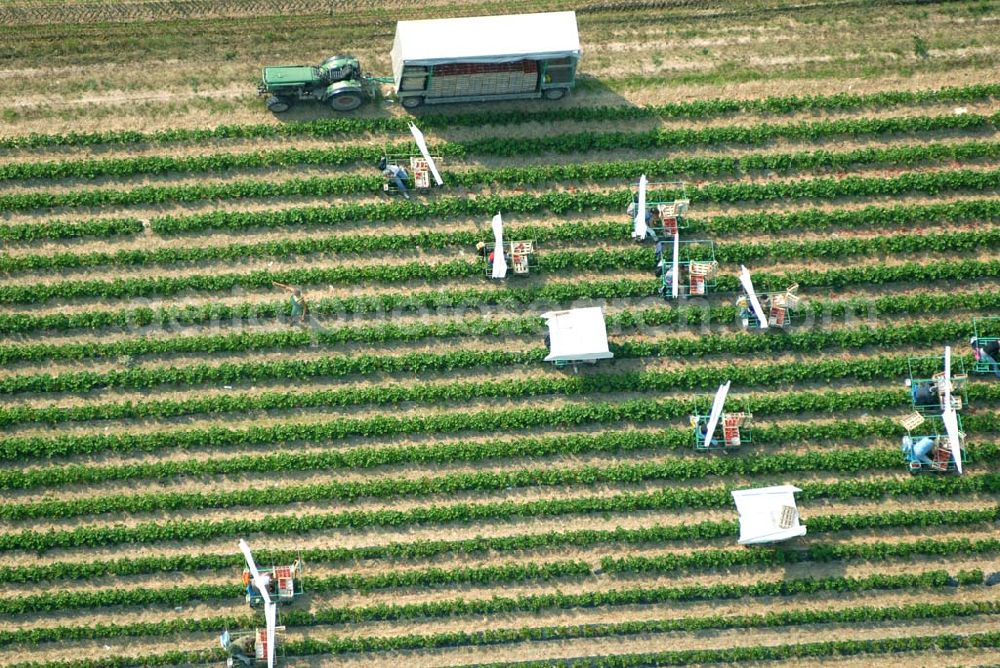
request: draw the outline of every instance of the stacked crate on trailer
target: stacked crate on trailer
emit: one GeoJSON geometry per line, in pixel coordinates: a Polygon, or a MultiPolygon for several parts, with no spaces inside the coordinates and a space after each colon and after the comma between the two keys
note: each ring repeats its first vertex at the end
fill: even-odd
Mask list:
{"type": "Polygon", "coordinates": [[[575,11],[530,14],[407,21],[398,22],[393,48],[391,52],[395,93],[405,107],[412,108],[425,103],[462,102],[535,98],[559,99],[575,84],[576,66],[581,54],[575,11]]]}

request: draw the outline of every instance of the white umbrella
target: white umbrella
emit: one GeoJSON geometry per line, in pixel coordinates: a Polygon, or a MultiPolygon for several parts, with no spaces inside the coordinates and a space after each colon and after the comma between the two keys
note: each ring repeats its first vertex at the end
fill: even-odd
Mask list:
{"type": "Polygon", "coordinates": [[[435,183],[439,186],[443,185],[443,181],[438,171],[433,159],[430,155],[422,132],[412,123],[409,124],[410,130],[421,153],[427,162],[429,168],[435,180],[435,183]]]}
{"type": "Polygon", "coordinates": [[[646,193],[647,179],[644,174],[640,177],[639,186],[639,194],[635,212],[634,229],[632,237],[636,239],[645,239],[647,232],[647,227],[645,219],[646,207],[646,193]]]}
{"type": "Polygon", "coordinates": [[[731,381],[728,381],[719,387],[715,396],[708,423],[706,428],[705,441],[705,447],[710,446],[714,432],[721,415],[727,395],[731,385],[731,381]]]}
{"type": "Polygon", "coordinates": [[[769,326],[768,321],[763,311],[753,286],[750,273],[745,266],[741,265],[741,269],[739,279],[744,288],[747,293],[750,302],[754,312],[758,319],[760,328],[766,330],[769,326]]]}
{"type": "Polygon", "coordinates": [[[672,287],[672,294],[673,298],[677,298],[679,294],[679,231],[674,234],[673,251],[672,287]]]}
{"type": "Polygon", "coordinates": [[[499,212],[492,218],[492,226],[495,242],[494,253],[494,257],[492,269],[492,278],[501,279],[505,277],[507,272],[507,264],[504,256],[503,239],[503,225],[501,215],[499,212]]]}

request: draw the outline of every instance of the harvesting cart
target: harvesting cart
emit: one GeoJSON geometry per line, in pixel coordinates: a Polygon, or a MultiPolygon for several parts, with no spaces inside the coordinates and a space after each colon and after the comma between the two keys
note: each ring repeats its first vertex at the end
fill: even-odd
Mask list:
{"type": "Polygon", "coordinates": [[[690,423],[694,431],[694,446],[696,450],[714,450],[729,451],[751,442],[751,423],[753,417],[748,405],[743,412],[729,413],[722,412],[731,383],[728,381],[719,387],[715,396],[710,414],[706,415],[698,414],[690,416],[690,423]],[[722,427],[722,439],[716,438],[716,431],[720,423],[722,427]]]}
{"type": "Polygon", "coordinates": [[[425,104],[543,98],[554,100],[562,98],[575,84],[577,62],[582,54],[574,11],[407,21],[398,21],[391,53],[392,77],[369,77],[363,75],[359,61],[351,56],[334,56],[319,66],[286,66],[265,68],[259,90],[268,97],[268,108],[275,112],[285,111],[297,100],[318,100],[339,111],[350,111],[376,96],[378,83],[392,84],[394,94],[404,108],[415,108],[425,104]]]}
{"type": "Polygon", "coordinates": [[[971,342],[975,358],[971,372],[978,374],[992,374],[1000,377],[1000,338],[998,334],[1000,330],[1000,317],[988,317],[986,318],[974,318],[973,323],[974,336],[971,342]]]}
{"type": "Polygon", "coordinates": [[[693,296],[704,296],[715,289],[719,266],[715,259],[714,242],[710,240],[693,240],[681,241],[678,234],[674,234],[672,241],[657,242],[656,261],[656,271],[661,280],[660,294],[666,299],[683,298],[693,296]]]}
{"type": "MultiPolygon", "coordinates": [[[[268,668],[273,668],[278,641],[277,632],[285,629],[277,626],[277,600],[291,600],[296,594],[294,581],[299,575],[296,568],[295,576],[290,566],[285,581],[285,587],[280,586],[283,573],[276,568],[269,572],[262,572],[258,570],[248,545],[242,538],[238,544],[246,560],[247,568],[244,578],[248,588],[248,599],[253,606],[253,592],[260,596],[263,605],[266,625],[264,629],[257,628],[252,632],[231,632],[227,630],[220,635],[220,645],[228,653],[227,666],[233,667],[237,661],[246,666],[256,663],[266,663],[268,668]],[[276,592],[279,596],[273,597],[272,592],[276,592]],[[275,583],[274,575],[279,579],[275,583]]],[[[298,593],[302,593],[300,584],[298,593]]]]}
{"type": "Polygon", "coordinates": [[[759,294],[755,291],[750,273],[745,266],[741,266],[740,281],[744,289],[744,294],[739,297],[736,302],[742,325],[745,330],[767,329],[771,328],[786,329],[799,322],[801,317],[800,298],[797,294],[799,284],[793,284],[784,291],[759,294]]]}
{"type": "Polygon", "coordinates": [[[508,275],[508,268],[512,269],[515,277],[525,277],[530,275],[531,270],[536,267],[535,258],[535,242],[531,240],[512,241],[505,243],[503,237],[503,224],[502,217],[500,212],[493,217],[492,228],[494,235],[494,243],[477,243],[477,250],[482,260],[486,276],[493,279],[505,279],[508,275]],[[497,252],[498,247],[502,252],[497,252]]]}
{"type": "Polygon", "coordinates": [[[589,307],[544,313],[541,317],[547,322],[548,332],[546,344],[550,351],[543,361],[552,362],[557,368],[572,365],[575,370],[578,363],[596,364],[597,360],[613,358],[613,354],[609,349],[606,326],[602,307],[589,307]]]}
{"type": "Polygon", "coordinates": [[[634,224],[633,237],[640,242],[646,239],[658,240],[677,235],[679,230],[687,228],[686,215],[691,201],[685,195],[687,186],[682,182],[648,183],[645,175],[641,175],[637,190],[632,193],[632,198],[626,212],[634,224]],[[681,199],[663,199],[661,194],[654,197],[646,196],[649,190],[655,193],[662,193],[666,191],[679,191],[683,194],[681,199]]]}
{"type": "Polygon", "coordinates": [[[915,412],[899,420],[907,431],[907,435],[903,437],[902,449],[910,474],[939,473],[961,474],[966,463],[965,446],[965,436],[960,415],[952,410],[941,415],[927,416],[915,412]]]}
{"type": "Polygon", "coordinates": [[[963,359],[952,360],[951,347],[946,345],[943,356],[908,357],[909,376],[904,383],[909,390],[914,411],[924,415],[940,415],[950,407],[956,411],[961,411],[967,400],[965,393],[966,376],[963,359]],[[939,369],[928,379],[926,369],[939,369]]]}

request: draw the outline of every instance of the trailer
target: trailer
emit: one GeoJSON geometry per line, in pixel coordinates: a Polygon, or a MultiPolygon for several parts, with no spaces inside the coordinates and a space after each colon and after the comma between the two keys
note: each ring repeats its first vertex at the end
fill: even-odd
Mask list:
{"type": "Polygon", "coordinates": [[[415,108],[425,104],[543,98],[553,100],[562,98],[575,84],[577,63],[582,54],[574,11],[405,21],[398,21],[391,54],[394,92],[404,108],[415,108]]]}

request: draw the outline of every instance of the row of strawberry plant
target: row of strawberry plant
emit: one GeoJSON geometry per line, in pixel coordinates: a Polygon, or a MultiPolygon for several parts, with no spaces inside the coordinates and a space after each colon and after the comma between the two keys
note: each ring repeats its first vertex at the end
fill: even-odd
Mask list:
{"type": "MultiPolygon", "coordinates": [[[[254,520],[176,520],[145,522],[129,526],[81,526],[71,530],[28,530],[0,535],[0,551],[26,550],[42,552],[58,548],[76,548],[151,543],[176,540],[203,541],[228,535],[264,532],[278,535],[306,533],[310,531],[344,528],[419,526],[429,524],[486,521],[527,517],[555,517],[567,515],[689,508],[728,508],[731,504],[730,487],[707,490],[669,489],[649,493],[623,494],[607,497],[586,497],[520,503],[508,502],[468,503],[422,506],[405,511],[388,510],[336,512],[293,516],[269,516],[254,520]]],[[[994,494],[1000,491],[1000,474],[985,474],[955,478],[918,477],[906,480],[844,481],[833,483],[801,483],[802,500],[863,498],[874,500],[895,496],[994,494]]],[[[261,491],[256,501],[269,504],[281,490],[261,491]]],[[[913,513],[915,521],[928,521],[930,510],[913,513]]],[[[315,496],[310,489],[306,496],[315,496]]]]}
{"type": "MultiPolygon", "coordinates": [[[[164,385],[200,385],[212,382],[230,384],[276,379],[308,380],[323,377],[407,372],[424,373],[483,367],[501,367],[540,363],[548,351],[544,348],[531,348],[519,352],[468,350],[439,353],[414,352],[397,355],[362,354],[333,355],[307,360],[224,362],[220,364],[197,363],[184,366],[141,367],[101,372],[71,371],[54,374],[39,373],[12,375],[0,380],[0,395],[27,392],[82,392],[97,388],[149,389],[164,385]]],[[[816,351],[835,348],[858,349],[870,346],[888,347],[916,343],[950,342],[971,334],[971,323],[939,321],[924,324],[836,329],[793,333],[785,337],[755,337],[744,334],[707,334],[698,339],[665,337],[652,341],[617,341],[610,346],[617,358],[664,357],[686,357],[725,353],[729,355],[786,351],[816,351]]]]}
{"type": "MultiPolygon", "coordinates": [[[[513,471],[488,471],[453,473],[415,478],[381,477],[376,480],[257,487],[253,489],[209,492],[172,492],[100,495],[64,500],[47,500],[24,503],[9,502],[0,507],[0,519],[10,521],[62,518],[101,514],[213,509],[246,506],[325,501],[351,501],[362,498],[385,499],[507,490],[517,488],[574,486],[599,484],[632,484],[656,480],[692,480],[721,475],[737,475],[754,468],[743,465],[707,466],[685,461],[622,463],[606,466],[523,468],[513,471]]],[[[852,451],[836,453],[776,456],[758,464],[757,470],[772,473],[857,470],[857,464],[849,462],[852,451]]],[[[894,448],[863,459],[874,463],[873,469],[898,469],[900,465],[899,451],[894,448]]],[[[997,448],[988,448],[995,457],[997,448]]]]}
{"type": "MultiPolygon", "coordinates": [[[[0,303],[32,303],[57,298],[120,298],[159,295],[170,296],[186,290],[194,290],[214,292],[236,288],[251,289],[271,288],[274,282],[309,285],[334,283],[353,285],[363,282],[381,282],[401,284],[417,280],[439,281],[484,276],[482,260],[454,260],[430,264],[419,262],[392,264],[383,261],[376,264],[364,265],[344,265],[326,268],[253,271],[249,273],[225,273],[195,274],[102,280],[65,280],[42,284],[0,286],[0,303]]],[[[539,272],[635,270],[653,266],[653,252],[645,247],[620,250],[598,249],[591,251],[548,251],[537,260],[539,272]]]]}
{"type": "MultiPolygon", "coordinates": [[[[698,100],[660,105],[633,106],[629,105],[568,107],[538,111],[495,111],[454,114],[421,115],[419,123],[424,129],[463,126],[471,127],[568,121],[615,121],[642,118],[699,118],[736,113],[784,114],[807,110],[843,111],[867,108],[931,103],[984,101],[997,96],[1000,88],[993,84],[975,84],[967,86],[915,91],[886,91],[864,95],[844,93],[806,96],[776,96],[757,99],[726,99],[698,100]]],[[[29,148],[110,144],[168,143],[194,140],[299,136],[326,137],[363,132],[408,132],[409,118],[330,118],[310,121],[281,124],[221,125],[208,129],[190,129],[174,128],[146,133],[138,131],[118,130],[87,133],[39,134],[0,138],[1,148],[29,148]]]]}
{"type": "MultiPolygon", "coordinates": [[[[354,419],[343,418],[315,423],[277,424],[272,426],[235,429],[219,427],[139,433],[71,434],[52,436],[9,436],[0,441],[0,451],[3,459],[63,456],[91,453],[153,451],[169,447],[188,448],[211,444],[216,447],[302,441],[324,441],[352,436],[372,437],[404,433],[454,433],[464,431],[495,431],[495,425],[504,424],[513,429],[541,426],[563,426],[591,423],[643,422],[681,418],[705,405],[707,398],[671,403],[635,399],[618,403],[592,403],[588,405],[570,405],[558,408],[518,408],[501,411],[482,411],[474,413],[449,413],[431,416],[398,417],[382,416],[354,419]]],[[[815,411],[832,411],[854,409],[882,410],[906,405],[907,393],[876,390],[847,392],[805,392],[752,398],[753,410],[760,413],[815,411]]],[[[986,431],[996,431],[992,416],[974,414],[966,422],[971,430],[973,421],[986,431]]],[[[975,399],[981,401],[986,398],[986,391],[975,399]]]]}
{"type": "MultiPolygon", "coordinates": [[[[154,462],[113,465],[75,464],[26,469],[0,469],[0,489],[26,489],[127,480],[166,479],[181,475],[229,475],[234,473],[347,469],[361,469],[403,464],[473,462],[504,458],[526,457],[536,459],[553,456],[589,453],[617,453],[644,450],[674,450],[692,445],[690,430],[667,429],[650,431],[615,431],[554,437],[522,438],[515,440],[459,441],[417,446],[372,447],[356,446],[348,450],[292,451],[224,458],[167,460],[154,462]]],[[[754,428],[754,442],[760,445],[778,445],[790,442],[840,441],[895,437],[900,435],[899,425],[888,419],[869,419],[863,422],[853,421],[810,423],[754,428]]],[[[748,472],[765,472],[772,460],[764,455],[751,459],[736,458],[731,460],[702,459],[690,466],[749,466],[748,472]]],[[[855,472],[878,467],[884,455],[880,451],[867,450],[840,462],[843,471],[855,472]]],[[[993,444],[967,445],[971,459],[982,460],[996,457],[993,444]]]]}
{"type": "MultiPolygon", "coordinates": [[[[833,641],[703,650],[681,650],[642,654],[599,655],[569,658],[462,665],[457,668],[631,668],[635,666],[680,666],[728,663],[744,664],[803,658],[839,658],[856,655],[878,656],[883,655],[897,656],[905,652],[952,651],[962,649],[1000,648],[1000,631],[963,635],[946,634],[886,639],[833,641]]],[[[142,664],[148,666],[168,666],[217,663],[227,658],[221,649],[192,651],[172,651],[161,654],[142,654],[142,664]]],[[[135,664],[136,658],[128,656],[118,656],[111,658],[37,662],[14,664],[10,668],[125,668],[135,664]]],[[[285,643],[284,650],[289,656],[306,657],[329,654],[335,651],[335,642],[309,639],[285,643]]]]}
{"type": "MultiPolygon", "coordinates": [[[[275,281],[303,285],[339,283],[354,285],[363,281],[398,283],[416,279],[443,280],[483,276],[482,262],[455,260],[436,264],[412,263],[393,265],[380,264],[312,269],[292,269],[281,271],[256,271],[249,273],[208,274],[103,280],[68,280],[42,284],[0,286],[0,303],[35,303],[57,298],[130,298],[173,295],[188,290],[215,292],[236,288],[253,289],[270,288],[275,281]]],[[[889,266],[878,264],[825,270],[803,269],[774,274],[760,272],[754,275],[755,286],[762,290],[783,290],[792,282],[805,288],[840,287],[851,284],[924,281],[949,279],[966,280],[1000,275],[1000,261],[952,260],[935,262],[909,262],[889,266]]],[[[540,271],[563,273],[569,271],[647,270],[653,263],[652,251],[645,249],[610,250],[599,249],[592,251],[557,251],[544,254],[538,261],[540,271]]],[[[741,287],[736,275],[725,274],[716,279],[716,293],[738,292],[741,287]]],[[[646,294],[654,294],[659,282],[650,278],[646,294]]],[[[631,283],[625,292],[635,291],[631,283]]]]}
{"type": "MultiPolygon", "coordinates": [[[[499,628],[476,632],[456,632],[419,635],[342,638],[335,637],[330,640],[332,653],[378,652],[448,647],[493,645],[517,642],[572,639],[714,629],[749,628],[770,628],[808,624],[906,621],[926,619],[938,619],[1000,613],[1000,602],[977,601],[970,603],[913,604],[904,606],[877,607],[867,606],[818,610],[800,610],[751,615],[718,615],[632,622],[590,624],[571,626],[534,626],[515,629],[499,628]]],[[[192,632],[213,630],[233,625],[234,617],[137,624],[89,627],[46,627],[0,632],[0,646],[16,643],[33,643],[101,638],[172,635],[180,631],[192,632]]],[[[290,619],[283,615],[282,624],[287,627],[321,625],[325,610],[308,616],[299,614],[290,619]]]]}
{"type": "MultiPolygon", "coordinates": [[[[648,160],[442,172],[446,185],[476,186],[494,182],[520,185],[556,180],[601,179],[627,177],[640,173],[658,177],[683,173],[716,175],[751,170],[793,170],[840,167],[858,164],[898,163],[907,164],[930,160],[966,160],[997,157],[997,145],[991,142],[969,142],[958,144],[942,144],[881,148],[863,148],[841,154],[825,150],[777,154],[758,154],[739,157],[679,157],[657,160],[648,160]]],[[[148,174],[217,172],[226,170],[307,165],[342,165],[348,162],[377,159],[382,150],[362,146],[329,149],[295,149],[176,157],[156,156],[44,162],[9,163],[0,167],[0,181],[23,179],[94,178],[110,176],[123,177],[148,174]]],[[[644,133],[586,133],[582,135],[555,135],[541,150],[534,148],[535,140],[506,139],[514,144],[501,155],[520,155],[554,151],[565,152],[584,143],[580,150],[638,149],[688,144],[744,142],[755,144],[774,138],[799,138],[803,124],[788,126],[767,125],[745,128],[710,128],[698,131],[682,130],[661,130],[644,133]],[[650,135],[656,138],[650,147],[650,135]]],[[[917,130],[992,128],[999,117],[974,116],[890,119],[872,126],[869,120],[809,123],[814,139],[833,135],[878,134],[917,130]]],[[[495,140],[480,140],[464,144],[450,143],[431,146],[433,153],[447,156],[495,155],[499,149],[495,140]]],[[[354,175],[359,190],[345,185],[345,192],[362,192],[379,179],[354,175]]],[[[400,145],[388,148],[390,154],[416,150],[416,146],[400,145]]]]}
{"type": "MultiPolygon", "coordinates": [[[[64,193],[34,192],[0,196],[0,212],[57,207],[119,206],[199,201],[209,199],[263,198],[301,196],[323,197],[337,195],[380,192],[382,185],[382,176],[338,176],[330,177],[294,178],[282,181],[243,180],[221,183],[172,186],[142,186],[127,190],[97,189],[75,190],[64,193]]],[[[842,179],[818,179],[764,184],[724,183],[688,188],[686,192],[694,199],[718,202],[770,199],[778,197],[832,197],[838,195],[900,194],[908,191],[934,189],[942,174],[904,174],[891,180],[853,176],[842,179]]],[[[984,189],[996,186],[995,172],[949,171],[944,181],[947,188],[984,189]]],[[[485,196],[463,200],[469,213],[482,213],[482,205],[501,198],[517,203],[516,196],[485,196]]],[[[429,204],[411,202],[412,206],[423,207],[425,215],[431,215],[431,210],[455,209],[454,200],[442,198],[429,204]]],[[[547,201],[552,210],[562,198],[556,193],[533,202],[534,206],[547,201]]],[[[379,208],[387,205],[350,204],[345,206],[350,213],[353,207],[379,208]]],[[[631,197],[627,191],[613,194],[613,202],[631,197]]],[[[619,178],[633,177],[636,173],[622,168],[619,178]]],[[[492,212],[504,207],[494,206],[488,207],[492,212]]],[[[680,196],[680,192],[663,194],[680,196]]]]}
{"type": "MultiPolygon", "coordinates": [[[[369,253],[427,248],[440,249],[471,245],[484,235],[477,232],[424,232],[411,235],[376,236],[358,235],[213,246],[168,247],[151,250],[121,250],[111,254],[107,252],[8,255],[0,257],[0,271],[8,272],[90,267],[146,265],[278,257],[322,253],[369,253]]],[[[960,253],[981,248],[992,248],[1000,244],[1000,231],[993,229],[886,235],[862,238],[849,237],[804,241],[780,241],[749,243],[720,243],[715,246],[716,260],[725,263],[745,263],[755,260],[795,257],[806,258],[829,258],[893,253],[942,252],[960,253]]],[[[506,232],[512,238],[527,238],[539,242],[621,242],[629,237],[630,224],[605,222],[593,224],[572,223],[550,227],[515,227],[506,232]]],[[[359,280],[364,279],[366,266],[359,268],[359,280]]]]}
{"type": "MultiPolygon", "coordinates": [[[[887,664],[895,663],[900,653],[934,651],[935,657],[939,652],[963,649],[1000,648],[1000,631],[965,635],[945,634],[940,635],[864,640],[840,640],[809,643],[740,647],[734,648],[666,651],[640,654],[599,655],[556,659],[467,664],[457,668],[623,668],[665,666],[680,666],[728,663],[747,665],[753,663],[798,659],[840,659],[845,656],[862,655],[890,655],[887,664]]],[[[328,654],[327,644],[309,641],[297,652],[328,654]]]]}
{"type": "Polygon", "coordinates": [[[180,399],[128,401],[109,403],[90,403],[78,406],[17,407],[0,408],[0,427],[29,422],[55,424],[59,422],[121,419],[165,418],[190,415],[376,404],[380,405],[416,402],[432,404],[486,398],[519,398],[550,395],[578,396],[614,392],[667,392],[680,389],[710,389],[716,386],[719,378],[725,378],[738,386],[762,386],[849,378],[858,381],[893,381],[911,371],[919,377],[930,377],[940,369],[938,360],[920,360],[911,370],[907,355],[851,360],[825,360],[815,363],[787,362],[757,365],[742,363],[708,367],[690,367],[676,371],[639,371],[499,381],[456,381],[415,385],[373,385],[361,388],[343,388],[305,392],[268,391],[257,394],[242,393],[180,399]]]}
{"type": "MultiPolygon", "coordinates": [[[[929,220],[953,223],[995,219],[1000,217],[1000,201],[970,199],[939,204],[919,205],[869,206],[859,209],[809,209],[788,213],[752,213],[687,219],[688,233],[703,232],[718,234],[746,232],[765,232],[772,233],[798,229],[823,229],[831,227],[862,228],[891,228],[925,223],[929,220]]],[[[81,221],[46,221],[12,225],[0,225],[0,240],[18,242],[88,236],[107,236],[142,233],[142,222],[136,219],[98,219],[81,221]]],[[[267,212],[211,213],[218,225],[235,216],[248,217],[266,227],[290,225],[327,226],[346,221],[331,207],[293,208],[267,212]]],[[[421,247],[472,244],[482,236],[476,232],[426,233],[405,237],[411,240],[415,237],[421,247]]],[[[553,227],[519,226],[521,233],[537,240],[565,241],[576,237],[563,237],[581,224],[577,223],[553,227]]],[[[301,252],[295,242],[271,242],[268,248],[291,254],[301,252]]],[[[385,237],[386,248],[397,248],[393,241],[396,237],[385,237]]],[[[155,217],[152,222],[154,229],[160,225],[155,217]]],[[[207,214],[193,214],[193,218],[201,218],[207,214]]],[[[355,246],[344,246],[342,250],[349,251],[355,246]]],[[[167,225],[176,218],[166,217],[167,225]]]]}
{"type": "MultiPolygon", "coordinates": [[[[993,554],[1000,550],[1000,541],[993,539],[975,541],[950,539],[941,541],[927,540],[905,543],[817,544],[804,551],[765,549],[750,551],[724,550],[699,550],[686,554],[673,554],[657,557],[601,558],[601,569],[606,572],[628,574],[696,572],[741,567],[769,567],[807,562],[880,561],[927,556],[941,557],[958,554],[979,555],[993,554]]],[[[388,570],[369,575],[350,574],[303,578],[303,588],[314,594],[349,590],[365,592],[381,589],[411,587],[436,587],[472,584],[489,586],[496,584],[593,576],[595,571],[588,562],[568,561],[510,563],[493,566],[388,570]]],[[[85,591],[54,591],[24,596],[0,602],[0,612],[7,614],[50,613],[69,609],[98,608],[115,605],[175,605],[183,601],[237,598],[246,590],[238,584],[202,584],[159,588],[114,588],[85,591]]],[[[897,513],[839,518],[854,528],[901,528],[913,526],[918,513],[897,513]]],[[[962,512],[933,511],[919,526],[963,525],[962,512]]],[[[974,521],[985,514],[968,511],[974,521]]],[[[735,529],[734,523],[724,523],[729,529],[735,529]]],[[[995,511],[988,517],[997,518],[995,511]]]]}
{"type": "MultiPolygon", "coordinates": [[[[467,216],[488,216],[497,212],[526,213],[545,211],[560,214],[572,211],[601,210],[624,210],[631,200],[632,192],[619,191],[551,192],[542,194],[480,195],[474,198],[440,197],[428,202],[406,201],[383,203],[348,203],[322,209],[300,209],[287,213],[265,212],[256,214],[220,212],[191,216],[157,218],[150,222],[154,232],[165,235],[214,229],[237,230],[265,227],[312,224],[319,220],[325,225],[348,221],[379,221],[467,216]]],[[[819,178],[769,184],[711,184],[700,187],[689,186],[685,192],[658,191],[650,196],[666,198],[680,197],[686,194],[696,201],[729,202],[745,200],[758,201],[781,198],[829,198],[843,196],[899,195],[910,192],[937,195],[945,191],[990,190],[996,188],[1000,175],[995,171],[954,170],[945,172],[909,173],[889,178],[846,177],[841,179],[819,178]]],[[[276,184],[253,181],[228,186],[232,195],[244,192],[253,197],[305,194],[324,195],[326,179],[313,179],[276,184]]]]}

